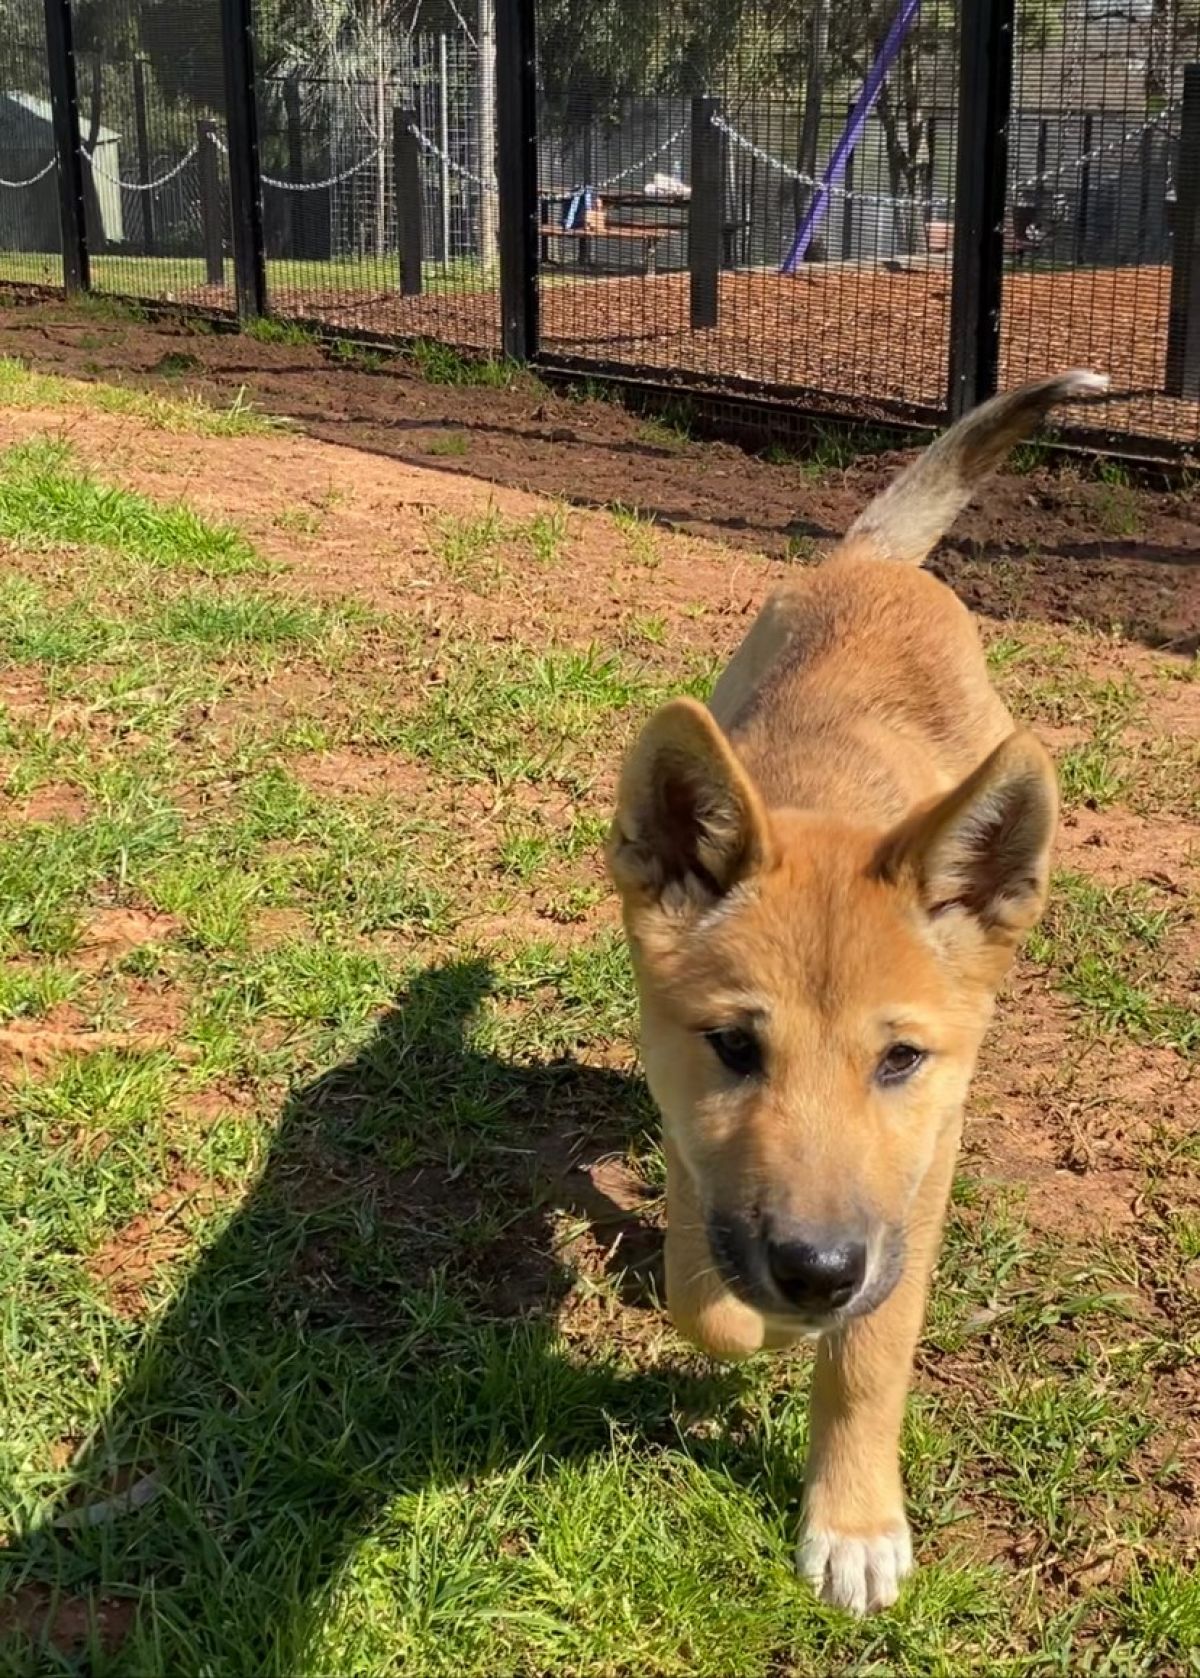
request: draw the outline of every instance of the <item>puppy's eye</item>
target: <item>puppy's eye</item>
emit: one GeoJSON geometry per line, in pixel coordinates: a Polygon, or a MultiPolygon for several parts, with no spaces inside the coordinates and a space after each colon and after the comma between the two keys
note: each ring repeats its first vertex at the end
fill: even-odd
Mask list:
{"type": "Polygon", "coordinates": [[[737,1027],[707,1031],[703,1035],[724,1067],[736,1076],[746,1078],[760,1074],[763,1067],[762,1049],[758,1039],[749,1031],[737,1027]]]}
{"type": "Polygon", "coordinates": [[[903,1083],[916,1071],[926,1058],[925,1052],[911,1044],[898,1043],[892,1045],[881,1058],[876,1069],[876,1081],[884,1086],[893,1086],[903,1083]]]}

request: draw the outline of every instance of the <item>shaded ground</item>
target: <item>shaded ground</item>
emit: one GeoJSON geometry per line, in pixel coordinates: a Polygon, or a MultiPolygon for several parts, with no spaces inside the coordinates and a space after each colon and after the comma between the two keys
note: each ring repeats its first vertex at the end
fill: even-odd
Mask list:
{"type": "Polygon", "coordinates": [[[703,690],[768,588],[813,550],[786,538],[843,524],[887,466],[774,465],[645,430],[618,409],[518,389],[435,388],[399,372],[333,371],[312,345],[262,345],[118,321],[7,313],[1,342],[60,368],[113,356],[136,384],[168,353],[196,356],[185,377],[226,404],[122,405],[110,392],[8,373],[0,384],[0,849],[5,965],[1,978],[0,1279],[7,1303],[0,1445],[0,1654],[14,1671],[305,1673],[767,1675],[1074,1671],[1185,1674],[1200,1636],[1200,1216],[1194,1114],[1200,1031],[1200,687],[1196,660],[1158,644],[1196,630],[1191,501],[1038,470],[1002,480],[968,527],[980,544],[1013,527],[1074,579],[1057,595],[1028,553],[950,549],[943,561],[967,596],[977,592],[996,681],[1056,751],[1066,804],[1053,910],[1023,958],[984,1056],[905,1444],[922,1571],[895,1615],[861,1628],[814,1606],[789,1572],[804,1443],[805,1359],[715,1373],[675,1341],[655,1300],[662,1161],[633,1049],[632,990],[598,856],[622,744],[664,694],[703,690]],[[309,425],[297,436],[228,406],[240,383],[309,425]],[[180,496],[206,521],[195,528],[163,514],[180,496]]]}

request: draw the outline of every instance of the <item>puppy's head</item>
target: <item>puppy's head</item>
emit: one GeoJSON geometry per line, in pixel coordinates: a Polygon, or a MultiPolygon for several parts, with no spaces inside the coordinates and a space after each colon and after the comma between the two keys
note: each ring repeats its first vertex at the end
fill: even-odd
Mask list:
{"type": "Polygon", "coordinates": [[[639,986],[645,1070],[706,1236],[706,1256],[731,1290],[781,1332],[827,1329],[878,1306],[901,1273],[909,1215],[940,1138],[955,1126],[996,990],[1017,940],[1043,910],[1056,805],[1054,774],[1043,749],[1026,733],[1013,733],[959,788],[888,833],[790,810],[770,811],[707,709],[680,699],[653,716],[626,762],[608,850],[609,868],[620,892],[639,986]]]}

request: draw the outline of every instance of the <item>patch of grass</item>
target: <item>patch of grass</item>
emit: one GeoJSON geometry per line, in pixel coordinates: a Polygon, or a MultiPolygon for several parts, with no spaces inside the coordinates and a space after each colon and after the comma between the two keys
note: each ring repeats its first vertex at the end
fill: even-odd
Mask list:
{"type": "MultiPolygon", "coordinates": [[[[250,436],[275,432],[288,425],[286,420],[256,410],[242,387],[228,407],[216,407],[199,394],[186,391],[174,396],[103,382],[87,383],[31,370],[19,360],[0,357],[0,406],[25,410],[47,408],[80,408],[132,417],[154,429],[172,433],[205,436],[250,436]]],[[[155,370],[173,378],[202,366],[197,358],[184,352],[169,352],[155,370]]]]}
{"type": "Polygon", "coordinates": [[[58,546],[105,549],[128,562],[165,569],[193,571],[216,578],[263,569],[263,563],[246,537],[231,526],[207,522],[184,503],[160,504],[134,492],[105,485],[74,463],[70,451],[62,444],[41,440],[15,446],[0,454],[0,537],[20,545],[37,547],[58,546]]]}
{"type": "Polygon", "coordinates": [[[200,648],[223,655],[253,648],[292,647],[314,647],[336,636],[354,635],[356,614],[350,608],[323,608],[299,599],[228,590],[221,592],[179,594],[146,624],[143,634],[167,644],[200,648]]]}
{"type": "Polygon", "coordinates": [[[1141,1561],[1136,1567],[1123,1596],[1119,1611],[1120,1623],[1125,1633],[1136,1641],[1133,1658],[1191,1661],[1200,1640],[1200,1581],[1192,1570],[1185,1570],[1172,1561],[1158,1563],[1141,1561]]]}
{"type": "Polygon", "coordinates": [[[1154,734],[1131,745],[1127,758],[1128,802],[1140,813],[1152,815],[1162,810],[1190,820],[1200,819],[1200,740],[1186,734],[1172,735],[1154,734]]]}
{"type": "Polygon", "coordinates": [[[328,357],[336,365],[358,372],[378,372],[385,366],[390,358],[382,349],[349,339],[337,338],[328,347],[328,357]]]}
{"type": "Polygon", "coordinates": [[[203,370],[203,364],[199,357],[189,351],[169,351],[164,354],[155,365],[154,371],[164,377],[173,378],[203,370]]]}
{"type": "Polygon", "coordinates": [[[667,408],[659,415],[649,417],[641,421],[637,427],[636,434],[639,440],[653,448],[670,452],[677,452],[692,442],[692,422],[690,414],[685,410],[667,408]]]}
{"type": "Polygon", "coordinates": [[[497,509],[490,505],[482,515],[442,515],[433,526],[433,550],[452,579],[474,587],[486,586],[496,582],[503,568],[500,561],[499,550],[508,529],[497,509]]]}
{"type": "Polygon", "coordinates": [[[149,317],[146,308],[133,298],[109,295],[102,291],[93,289],[78,295],[72,299],[72,312],[84,318],[105,323],[118,324],[144,323],[149,317]]]}
{"type": "Polygon", "coordinates": [[[0,651],[13,663],[42,662],[52,665],[80,664],[108,656],[126,641],[126,631],[122,624],[81,600],[59,602],[52,599],[41,585],[27,578],[13,574],[0,578],[0,651]]]}
{"type": "Polygon", "coordinates": [[[458,648],[442,682],[416,711],[394,725],[393,740],[405,750],[455,778],[494,780],[499,783],[571,779],[581,748],[599,727],[611,728],[620,715],[655,691],[643,677],[596,649],[537,654],[524,649],[498,651],[465,645],[458,648]]]}
{"type": "Polygon", "coordinates": [[[615,527],[624,540],[630,556],[638,563],[649,569],[656,569],[661,562],[655,538],[655,522],[653,516],[645,514],[635,508],[617,502],[611,509],[611,516],[615,527]]]}
{"type": "Polygon", "coordinates": [[[818,479],[845,471],[861,458],[897,448],[897,434],[868,427],[860,427],[818,422],[814,424],[799,446],[799,465],[806,475],[818,479]]]}
{"type": "Polygon", "coordinates": [[[785,553],[788,560],[802,564],[813,564],[818,557],[819,547],[816,538],[806,533],[793,533],[788,536],[785,553]]]}
{"type": "Polygon", "coordinates": [[[7,1021],[16,1018],[36,1018],[71,1000],[81,987],[83,980],[82,974],[56,962],[42,962],[24,966],[10,965],[0,971],[0,1019],[7,1021]]]}
{"type": "Polygon", "coordinates": [[[1007,463],[1008,469],[1016,475],[1029,475],[1050,465],[1054,457],[1054,451],[1046,441],[1036,438],[1029,441],[1019,444],[1012,450],[1007,463]]]}
{"type": "Polygon", "coordinates": [[[568,532],[568,513],[564,506],[555,506],[533,515],[518,533],[537,563],[546,567],[554,565],[561,559],[568,532]]]}
{"type": "Polygon", "coordinates": [[[296,347],[312,345],[319,342],[318,334],[314,330],[299,323],[272,316],[261,316],[243,324],[242,331],[248,336],[260,343],[286,345],[296,347]]]}
{"type": "Polygon", "coordinates": [[[1193,1264],[1200,1259],[1200,1216],[1194,1212],[1175,1212],[1170,1221],[1170,1233],[1177,1250],[1185,1264],[1193,1264]]]}
{"type": "Polygon", "coordinates": [[[1046,919],[1031,935],[1027,948],[1032,959],[1052,966],[1056,982],[1097,1028],[1190,1053],[1200,1046],[1200,1015],[1164,993],[1161,980],[1162,950],[1173,924],[1172,910],[1147,886],[1105,887],[1079,873],[1056,876],[1046,919]]]}
{"type": "Polygon", "coordinates": [[[666,621],[661,615],[651,615],[635,618],[630,625],[632,636],[653,646],[662,646],[666,644],[668,634],[666,621]]]}
{"type": "Polygon", "coordinates": [[[582,402],[590,401],[608,403],[619,402],[621,396],[612,384],[605,380],[590,376],[572,377],[566,385],[566,393],[571,400],[582,402]]]}
{"type": "Polygon", "coordinates": [[[1126,538],[1134,536],[1140,531],[1141,517],[1140,504],[1128,470],[1121,461],[1106,459],[1101,461],[1097,469],[1098,484],[1093,498],[1101,527],[1107,535],[1126,538]]]}
{"type": "Polygon", "coordinates": [[[517,364],[493,358],[473,356],[434,340],[417,339],[408,351],[419,375],[429,383],[440,385],[510,389],[523,381],[524,371],[517,364]]]}
{"type": "Polygon", "coordinates": [[[304,536],[314,536],[319,530],[322,523],[322,514],[314,508],[303,506],[283,508],[272,520],[277,528],[289,535],[304,536]]]}
{"type": "Polygon", "coordinates": [[[1124,768],[1124,754],[1109,733],[1069,749],[1059,755],[1057,766],[1059,785],[1064,805],[1069,808],[1081,805],[1098,810],[1107,808],[1122,799],[1128,787],[1128,778],[1124,768]]]}
{"type": "Polygon", "coordinates": [[[1045,1542],[1059,1549],[1079,1540],[1094,1523],[1099,1509],[1112,1509],[1129,1483],[1130,1462],[1156,1426],[1138,1405],[1129,1405],[1122,1378],[1107,1378],[1098,1366],[1067,1379],[1035,1376],[1009,1385],[999,1393],[997,1406],[989,1418],[985,1446],[992,1468],[991,1486],[1045,1542]],[[1087,1487],[1087,1502],[1079,1495],[1087,1487]]]}
{"type": "Polygon", "coordinates": [[[69,953],[79,941],[81,911],[89,894],[103,888],[120,897],[140,872],[178,842],[179,816],[168,795],[142,773],[103,776],[92,788],[95,810],[82,821],[29,824],[0,830],[0,949],[51,956],[69,953]]]}
{"type": "Polygon", "coordinates": [[[460,432],[451,432],[431,440],[426,446],[426,452],[437,457],[454,458],[462,458],[468,454],[468,440],[465,434],[460,432]]]}

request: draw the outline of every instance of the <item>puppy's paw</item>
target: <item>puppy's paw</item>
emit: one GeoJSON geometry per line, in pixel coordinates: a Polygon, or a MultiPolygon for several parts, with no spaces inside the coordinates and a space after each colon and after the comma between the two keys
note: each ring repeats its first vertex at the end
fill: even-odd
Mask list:
{"type": "Polygon", "coordinates": [[[860,1615],[890,1607],[898,1598],[901,1581],[912,1570],[912,1546],[907,1522],[902,1518],[874,1534],[848,1534],[813,1524],[807,1525],[796,1553],[797,1571],[810,1582],[822,1601],[860,1615]]]}

